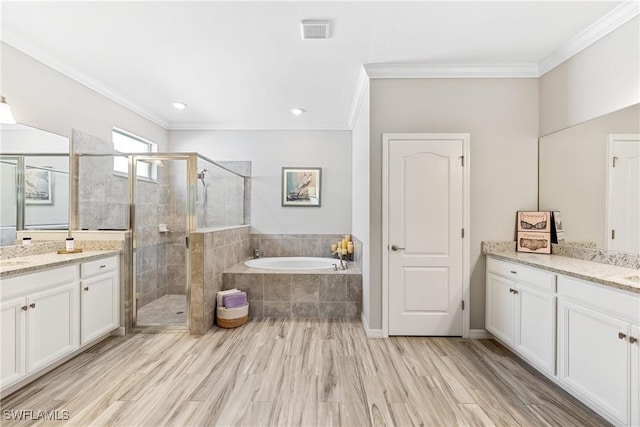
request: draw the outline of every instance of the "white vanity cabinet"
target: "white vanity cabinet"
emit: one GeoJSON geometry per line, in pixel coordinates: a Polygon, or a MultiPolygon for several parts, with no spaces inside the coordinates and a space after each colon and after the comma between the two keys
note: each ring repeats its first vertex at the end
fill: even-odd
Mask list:
{"type": "Polygon", "coordinates": [[[638,389],[640,361],[638,356],[640,335],[640,297],[625,292],[584,281],[558,275],[559,357],[559,380],[562,385],[590,406],[594,407],[615,424],[626,425],[640,425],[638,414],[639,397],[638,389]]]}
{"type": "Polygon", "coordinates": [[[116,329],[119,325],[119,279],[118,256],[114,256],[87,262],[81,264],[81,280],[80,284],[81,304],[81,345],[86,344],[106,333],[116,329]]]}
{"type": "Polygon", "coordinates": [[[2,354],[0,383],[3,389],[71,353],[79,347],[78,325],[79,321],[78,272],[76,266],[65,266],[2,280],[2,335],[0,339],[2,347],[2,354]]]}
{"type": "Polygon", "coordinates": [[[487,263],[486,329],[536,367],[551,376],[556,374],[556,286],[554,274],[521,265],[488,258],[487,263]]]}

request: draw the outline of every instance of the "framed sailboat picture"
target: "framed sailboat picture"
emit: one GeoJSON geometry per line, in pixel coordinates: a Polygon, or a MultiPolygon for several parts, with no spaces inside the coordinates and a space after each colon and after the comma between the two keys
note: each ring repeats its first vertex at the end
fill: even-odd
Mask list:
{"type": "Polygon", "coordinates": [[[315,167],[282,167],[282,207],[289,207],[296,206],[301,207],[321,207],[321,168],[315,167]]]}

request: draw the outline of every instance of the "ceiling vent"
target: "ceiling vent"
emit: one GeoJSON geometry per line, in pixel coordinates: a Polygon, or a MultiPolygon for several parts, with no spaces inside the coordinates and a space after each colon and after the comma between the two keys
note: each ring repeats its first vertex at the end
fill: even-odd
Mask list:
{"type": "Polygon", "coordinates": [[[302,20],[301,23],[301,36],[303,40],[310,39],[328,39],[330,36],[330,21],[326,20],[302,20]]]}

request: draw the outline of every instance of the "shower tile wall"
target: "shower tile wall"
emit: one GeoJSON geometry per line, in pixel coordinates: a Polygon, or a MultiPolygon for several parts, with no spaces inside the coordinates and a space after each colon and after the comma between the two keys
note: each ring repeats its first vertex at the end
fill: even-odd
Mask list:
{"type": "MultiPolygon", "coordinates": [[[[204,179],[206,186],[206,199],[202,182],[198,180],[197,184],[196,211],[198,228],[202,228],[226,226],[232,226],[240,224],[248,224],[250,220],[249,204],[247,198],[250,194],[249,181],[242,178],[201,159],[198,159],[198,171],[206,170],[204,179]]],[[[244,176],[250,176],[252,164],[248,161],[237,161],[235,162],[220,162],[220,164],[244,176]]]]}

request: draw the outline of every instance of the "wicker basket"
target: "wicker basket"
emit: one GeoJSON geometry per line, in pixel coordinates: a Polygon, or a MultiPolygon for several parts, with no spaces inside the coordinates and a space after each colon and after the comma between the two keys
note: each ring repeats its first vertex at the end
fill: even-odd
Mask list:
{"type": "Polygon", "coordinates": [[[247,323],[248,319],[248,315],[242,317],[234,319],[224,319],[218,318],[217,321],[217,326],[221,328],[225,328],[227,329],[231,328],[235,328],[247,323]]]}
{"type": "Polygon", "coordinates": [[[246,305],[246,306],[228,309],[221,307],[217,307],[217,325],[222,328],[235,328],[244,324],[248,321],[249,304],[246,305]]]}

